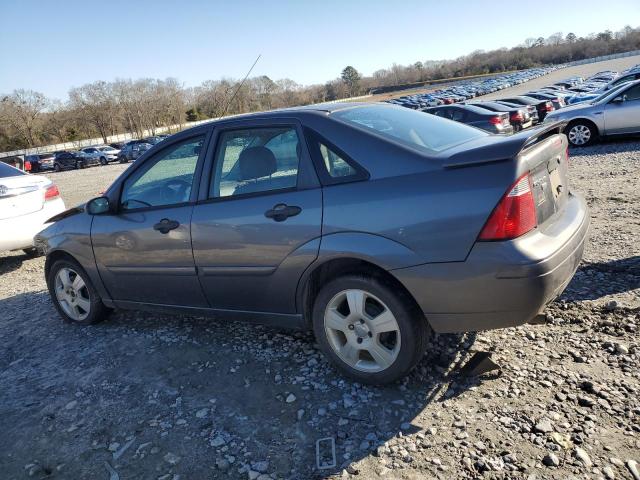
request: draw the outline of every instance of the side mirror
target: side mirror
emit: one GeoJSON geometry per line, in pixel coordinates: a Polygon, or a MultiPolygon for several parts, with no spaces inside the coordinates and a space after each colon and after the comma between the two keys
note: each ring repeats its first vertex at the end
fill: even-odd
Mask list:
{"type": "Polygon", "coordinates": [[[105,197],[98,197],[90,200],[86,205],[86,211],[91,215],[98,215],[108,213],[110,210],[109,198],[105,197]]]}

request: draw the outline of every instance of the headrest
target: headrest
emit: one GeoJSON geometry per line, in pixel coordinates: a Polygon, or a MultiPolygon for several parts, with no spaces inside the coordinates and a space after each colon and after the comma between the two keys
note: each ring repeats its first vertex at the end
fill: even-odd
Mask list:
{"type": "Polygon", "coordinates": [[[267,148],[262,146],[250,147],[245,149],[240,153],[239,160],[239,165],[241,180],[248,180],[255,179],[272,175],[277,169],[276,159],[272,151],[267,148]]]}

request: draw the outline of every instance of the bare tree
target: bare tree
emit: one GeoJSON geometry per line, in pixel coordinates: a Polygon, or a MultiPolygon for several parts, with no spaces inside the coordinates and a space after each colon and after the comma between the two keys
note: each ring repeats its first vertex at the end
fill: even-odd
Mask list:
{"type": "Polygon", "coordinates": [[[112,84],[103,81],[99,81],[76,88],[71,89],[69,93],[70,101],[71,105],[84,117],[84,120],[93,124],[105,143],[107,142],[107,137],[116,133],[116,119],[119,108],[113,92],[112,84]]]}
{"type": "Polygon", "coordinates": [[[17,133],[24,141],[28,147],[32,147],[37,144],[39,132],[41,128],[39,120],[48,104],[47,98],[41,93],[30,90],[19,89],[14,91],[11,95],[2,97],[3,108],[0,111],[3,120],[13,127],[17,133]]]}

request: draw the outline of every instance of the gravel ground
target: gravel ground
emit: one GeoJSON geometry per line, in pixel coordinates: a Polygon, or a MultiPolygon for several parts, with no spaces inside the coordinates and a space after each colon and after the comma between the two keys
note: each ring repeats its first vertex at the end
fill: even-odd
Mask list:
{"type": "MultiPolygon", "coordinates": [[[[640,457],[640,227],[640,142],[628,141],[590,147],[571,152],[571,187],[587,196],[592,212],[592,233],[584,261],[564,296],[547,309],[547,323],[469,335],[440,335],[434,339],[423,362],[404,382],[384,388],[365,387],[342,379],[320,354],[310,334],[285,332],[241,323],[224,323],[196,317],[117,312],[107,322],[83,329],[61,323],[45,290],[42,258],[30,259],[17,253],[0,254],[0,411],[0,477],[8,479],[33,478],[156,478],[165,480],[213,478],[267,479],[278,478],[457,478],[633,478],[637,480],[640,457]],[[457,370],[476,351],[492,351],[500,372],[466,379],[457,370]],[[316,469],[316,440],[326,437],[335,439],[337,468],[322,470],[316,469]]],[[[116,165],[52,175],[69,206],[98,193],[125,167],[116,165]]]]}

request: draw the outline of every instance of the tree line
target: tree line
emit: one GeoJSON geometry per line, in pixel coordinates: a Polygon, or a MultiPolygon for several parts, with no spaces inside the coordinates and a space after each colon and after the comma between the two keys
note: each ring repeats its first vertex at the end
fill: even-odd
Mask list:
{"type": "Polygon", "coordinates": [[[441,61],[418,61],[410,65],[396,65],[375,71],[371,76],[364,77],[352,66],[347,66],[338,78],[319,85],[303,86],[288,78],[275,81],[264,75],[241,81],[229,78],[206,81],[194,88],[185,88],[176,78],[158,79],[119,79],[111,82],[99,81],[71,89],[67,102],[47,98],[43,93],[21,89],[0,96],[0,152],[99,137],[106,141],[108,136],[126,132],[140,138],[145,130],[153,132],[160,127],[176,126],[179,130],[187,122],[227,115],[324,102],[363,94],[379,87],[429,81],[462,76],[497,73],[551,64],[560,64],[592,57],[640,49],[640,29],[628,26],[617,32],[606,31],[582,37],[558,32],[546,38],[528,38],[520,45],[486,52],[479,50],[453,60],[441,61]]]}

